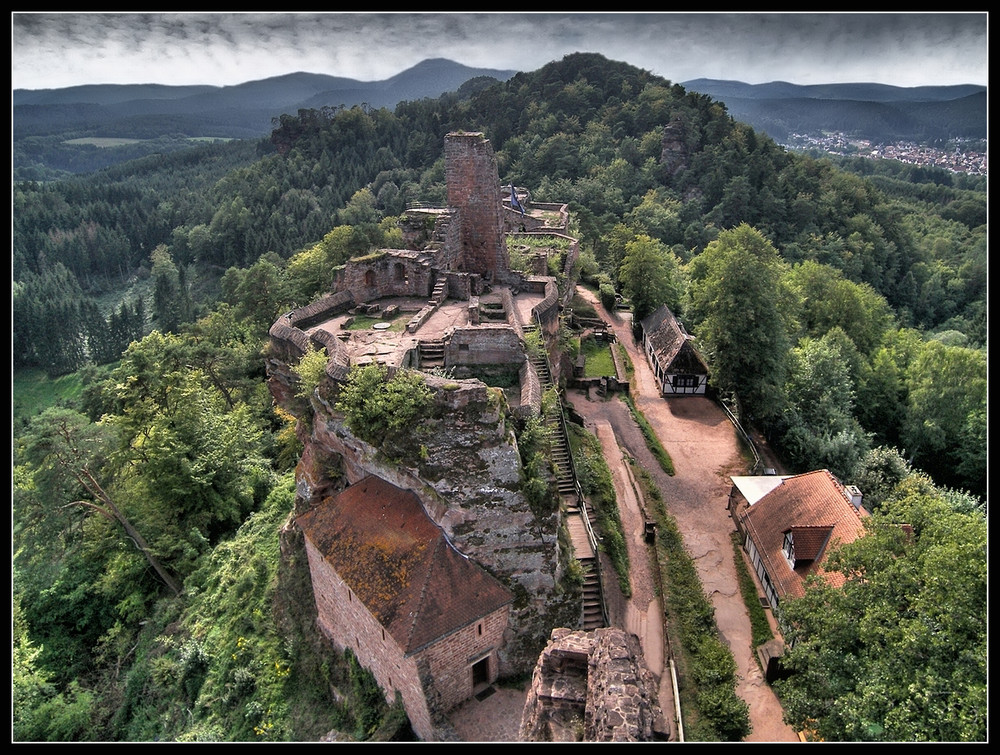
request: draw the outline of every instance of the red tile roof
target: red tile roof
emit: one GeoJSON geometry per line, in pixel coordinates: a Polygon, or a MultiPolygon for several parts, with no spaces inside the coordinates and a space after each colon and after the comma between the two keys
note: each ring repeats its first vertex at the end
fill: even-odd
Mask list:
{"type": "Polygon", "coordinates": [[[855,508],[841,483],[826,469],[789,477],[739,515],[741,526],[751,538],[780,597],[799,597],[804,594],[804,579],[811,574],[821,574],[833,586],[844,584],[842,575],[825,571],[822,566],[833,548],[853,541],[864,534],[863,518],[868,515],[864,510],[855,508]],[[783,553],[784,534],[792,531],[796,563],[794,571],[783,553]]]}
{"type": "Polygon", "coordinates": [[[298,526],[333,568],[405,652],[412,652],[512,602],[512,594],[480,566],[455,550],[442,530],[428,518],[416,494],[370,475],[297,518],[298,526]]]}

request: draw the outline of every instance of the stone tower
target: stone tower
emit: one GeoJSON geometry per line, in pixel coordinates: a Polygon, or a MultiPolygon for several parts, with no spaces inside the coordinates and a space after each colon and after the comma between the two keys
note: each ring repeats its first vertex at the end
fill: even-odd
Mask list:
{"type": "Polygon", "coordinates": [[[487,281],[500,281],[506,278],[509,271],[509,257],[503,228],[502,205],[497,163],[491,144],[482,133],[453,132],[445,136],[446,178],[449,208],[456,209],[459,226],[459,248],[456,263],[457,269],[462,272],[477,274],[487,281]]]}

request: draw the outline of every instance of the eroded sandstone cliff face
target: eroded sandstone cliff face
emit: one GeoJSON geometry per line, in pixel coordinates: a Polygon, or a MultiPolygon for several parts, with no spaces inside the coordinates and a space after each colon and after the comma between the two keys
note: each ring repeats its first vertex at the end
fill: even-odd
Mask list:
{"type": "Polygon", "coordinates": [[[539,657],[525,705],[518,741],[623,742],[667,741],[669,730],[658,701],[656,679],[646,665],[637,636],[616,628],[603,628],[587,632],[561,628],[553,631],[550,642],[539,657]]]}
{"type": "Polygon", "coordinates": [[[566,558],[560,556],[558,506],[541,516],[529,504],[522,489],[523,471],[512,416],[502,391],[487,386],[477,379],[455,380],[424,373],[423,378],[434,396],[429,418],[378,448],[353,435],[337,408],[338,382],[326,379],[308,401],[295,394],[296,376],[280,355],[272,354],[267,363],[272,395],[279,404],[296,417],[303,451],[296,470],[296,513],[304,512],[330,495],[372,474],[398,487],[416,492],[428,514],[460,552],[479,563],[508,587],[516,596],[505,647],[499,652],[502,676],[529,673],[553,626],[573,624],[579,611],[579,596],[562,584],[566,558]]]}

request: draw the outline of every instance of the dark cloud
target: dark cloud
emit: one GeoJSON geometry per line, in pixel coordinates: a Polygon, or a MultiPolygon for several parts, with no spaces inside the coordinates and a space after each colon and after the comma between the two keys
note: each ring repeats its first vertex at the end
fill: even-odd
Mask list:
{"type": "Polygon", "coordinates": [[[677,82],[700,77],[736,79],[756,83],[781,79],[798,83],[873,81],[908,86],[923,84],[987,83],[987,13],[812,14],[808,13],[356,13],[16,13],[12,14],[12,75],[14,88],[41,88],[86,83],[136,82],[230,84],[295,71],[312,71],[367,80],[386,78],[426,58],[445,57],[472,66],[531,71],[575,51],[594,52],[632,64],[677,82]]]}

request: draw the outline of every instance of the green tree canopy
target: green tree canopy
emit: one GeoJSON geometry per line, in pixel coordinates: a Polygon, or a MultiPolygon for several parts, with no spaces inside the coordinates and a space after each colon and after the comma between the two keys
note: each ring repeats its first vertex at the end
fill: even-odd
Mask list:
{"type": "Polygon", "coordinates": [[[868,285],[846,279],[840,270],[814,261],[807,260],[792,267],[786,275],[787,284],[797,294],[799,301],[798,320],[805,334],[819,338],[835,326],[842,329],[862,354],[868,354],[881,343],[884,334],[892,325],[892,312],[884,298],[868,285]]]}
{"type": "Polygon", "coordinates": [[[908,413],[903,432],[903,442],[915,464],[947,484],[964,487],[981,496],[986,490],[986,434],[985,415],[987,395],[987,364],[985,352],[956,346],[947,346],[937,341],[928,341],[906,371],[906,382],[908,390],[908,413]]]}
{"type": "Polygon", "coordinates": [[[664,303],[676,312],[683,291],[680,264],[675,254],[657,240],[643,234],[635,237],[625,245],[625,251],[619,274],[619,280],[624,294],[631,302],[635,320],[639,322],[664,303]]]}
{"type": "Polygon", "coordinates": [[[854,346],[839,328],[835,328],[819,339],[805,338],[789,353],[789,375],[784,389],[789,404],[783,420],[786,425],[781,447],[794,465],[802,471],[818,467],[828,468],[840,479],[851,479],[861,458],[868,451],[869,439],[853,415],[854,391],[848,350],[854,346]]]}
{"type": "Polygon", "coordinates": [[[775,420],[782,410],[784,381],[787,373],[787,360],[790,343],[792,298],[783,280],[785,268],[774,246],[757,230],[746,224],[723,232],[687,265],[690,281],[687,316],[709,360],[712,384],[723,393],[736,393],[743,411],[753,419],[766,423],[775,420]]]}
{"type": "Polygon", "coordinates": [[[866,523],[866,535],[832,553],[828,567],[844,575],[846,582],[838,588],[816,579],[802,598],[782,604],[782,617],[789,648],[783,660],[793,675],[775,684],[790,723],[828,741],[970,742],[987,740],[987,529],[982,514],[957,512],[944,495],[920,475],[911,475],[866,523]]]}

